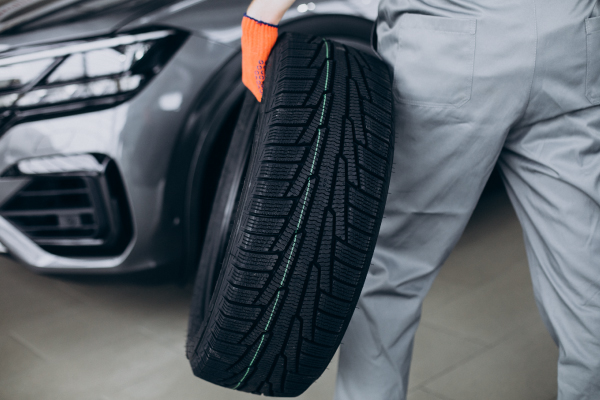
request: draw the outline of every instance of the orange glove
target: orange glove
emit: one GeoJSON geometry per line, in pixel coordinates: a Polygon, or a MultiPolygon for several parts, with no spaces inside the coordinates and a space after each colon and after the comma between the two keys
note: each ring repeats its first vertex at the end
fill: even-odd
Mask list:
{"type": "Polygon", "coordinates": [[[277,39],[278,33],[278,26],[256,20],[244,14],[242,21],[242,35],[241,39],[242,57],[242,81],[247,88],[252,92],[259,102],[261,101],[263,92],[263,84],[265,77],[265,65],[268,57],[277,39]]]}

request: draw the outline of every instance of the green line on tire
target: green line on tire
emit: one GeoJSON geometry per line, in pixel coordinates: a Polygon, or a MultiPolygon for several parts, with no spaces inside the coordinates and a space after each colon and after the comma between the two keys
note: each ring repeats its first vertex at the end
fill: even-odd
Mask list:
{"type": "MultiPolygon", "coordinates": [[[[266,325],[262,334],[261,340],[254,355],[243,376],[233,389],[237,389],[243,382],[247,376],[262,346],[264,339],[269,327],[276,308],[285,279],[286,278],[289,266],[295,246],[298,232],[301,224],[307,198],[310,188],[310,178],[314,170],[314,166],[319,146],[321,132],[321,128],[318,128],[318,134],[316,146],[308,179],[307,187],[297,227],[294,234],[294,239],[282,279],[281,280],[273,307],[266,325]]],[[[329,49],[327,41],[323,39],[326,49],[326,79],[324,87],[323,100],[323,105],[319,122],[319,126],[322,124],[324,116],[326,103],[326,92],[328,87],[329,73],[329,49]]]]}

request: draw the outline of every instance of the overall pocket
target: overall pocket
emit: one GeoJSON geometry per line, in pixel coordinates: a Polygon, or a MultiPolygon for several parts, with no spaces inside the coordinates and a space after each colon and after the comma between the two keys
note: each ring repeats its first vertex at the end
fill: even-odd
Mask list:
{"type": "Polygon", "coordinates": [[[454,106],[458,108],[470,99],[472,86],[475,50],[476,19],[458,19],[406,13],[398,19],[398,49],[394,66],[395,96],[399,103],[436,107],[454,106]]]}
{"type": "Polygon", "coordinates": [[[600,17],[593,17],[585,20],[586,36],[587,66],[586,64],[586,96],[592,104],[600,104],[600,17]]]}

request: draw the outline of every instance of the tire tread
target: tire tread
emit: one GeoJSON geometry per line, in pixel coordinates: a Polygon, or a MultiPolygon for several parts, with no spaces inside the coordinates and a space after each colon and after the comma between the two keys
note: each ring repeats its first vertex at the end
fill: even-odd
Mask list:
{"type": "Polygon", "coordinates": [[[231,237],[227,254],[223,263],[222,282],[213,296],[212,311],[192,347],[191,363],[196,376],[227,387],[268,396],[297,396],[306,390],[326,369],[340,342],[354,310],[371,260],[382,217],[391,170],[393,145],[392,102],[389,71],[382,61],[341,44],[303,35],[285,34],[280,37],[267,64],[267,77],[252,157],[244,189],[241,219],[231,237]]]}

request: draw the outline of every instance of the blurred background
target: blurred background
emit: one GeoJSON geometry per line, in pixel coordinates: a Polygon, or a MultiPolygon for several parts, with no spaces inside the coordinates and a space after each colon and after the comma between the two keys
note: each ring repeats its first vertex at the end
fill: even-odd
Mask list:
{"type": "MultiPolygon", "coordinates": [[[[0,303],[0,400],[217,399],[250,399],[256,397],[203,382],[192,375],[184,350],[192,277],[206,253],[222,257],[249,153],[235,151],[249,144],[234,137],[245,90],[240,81],[239,24],[249,0],[0,0],[0,303]],[[216,248],[207,249],[207,234],[216,248]]],[[[425,302],[422,322],[417,334],[409,388],[409,400],[555,400],[557,349],[542,325],[534,301],[520,227],[498,178],[494,173],[459,244],[446,263],[425,302]]],[[[279,28],[334,38],[374,55],[372,29],[377,10],[377,0],[318,0],[295,2],[279,28]]],[[[337,355],[324,375],[300,399],[332,399],[337,367],[337,355]]]]}

